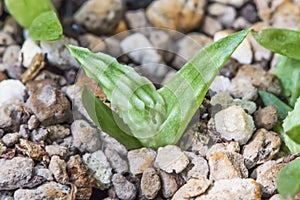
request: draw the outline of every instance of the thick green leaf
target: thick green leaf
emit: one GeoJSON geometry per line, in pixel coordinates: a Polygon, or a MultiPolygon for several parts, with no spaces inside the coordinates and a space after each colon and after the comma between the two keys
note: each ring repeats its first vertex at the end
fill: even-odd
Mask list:
{"type": "Polygon", "coordinates": [[[292,58],[299,60],[300,60],[300,32],[292,30],[283,29],[275,28],[269,28],[261,31],[260,33],[252,32],[252,34],[257,41],[263,46],[268,49],[276,53],[292,58]]]}
{"type": "Polygon", "coordinates": [[[7,8],[10,13],[21,26],[25,28],[29,28],[29,27],[35,18],[42,13],[45,12],[53,10],[53,6],[52,5],[51,0],[5,0],[5,3],[7,8]]]}
{"type": "Polygon", "coordinates": [[[82,97],[82,101],[90,117],[99,128],[100,126],[102,130],[107,133],[121,143],[126,147],[129,149],[133,149],[138,148],[142,146],[140,142],[134,137],[129,134],[129,130],[127,126],[118,116],[115,112],[114,112],[102,102],[94,96],[94,94],[85,87],[83,88],[82,97]]]}
{"type": "Polygon", "coordinates": [[[284,131],[282,125],[282,123],[277,123],[273,128],[273,130],[281,136],[281,138],[284,142],[286,148],[288,148],[288,152],[293,153],[291,154],[299,153],[300,151],[300,145],[293,141],[284,131]]]}
{"type": "Polygon", "coordinates": [[[35,40],[54,40],[59,38],[63,33],[62,25],[61,25],[59,20],[55,12],[52,10],[53,11],[44,12],[37,16],[33,21],[29,28],[29,37],[35,40]]]}
{"type": "Polygon", "coordinates": [[[285,133],[294,141],[299,144],[300,144],[300,107],[300,99],[298,99],[295,105],[294,110],[290,112],[283,122],[283,128],[285,133]]]}
{"type": "Polygon", "coordinates": [[[277,178],[277,187],[280,194],[282,196],[285,198],[292,199],[298,192],[300,188],[300,160],[299,158],[297,159],[292,161],[282,168],[277,178]]]}
{"type": "Polygon", "coordinates": [[[231,35],[216,42],[204,48],[181,69],[167,85],[158,92],[149,80],[139,75],[130,67],[120,64],[113,58],[102,53],[95,54],[86,49],[73,46],[68,46],[69,50],[76,59],[83,67],[87,75],[98,82],[101,86],[106,94],[112,105],[116,107],[120,116],[129,127],[133,135],[145,146],[155,148],[169,144],[175,144],[182,135],[186,127],[200,105],[210,85],[222,66],[248,34],[250,30],[246,30],[231,35]]]}
{"type": "Polygon", "coordinates": [[[289,111],[292,111],[292,108],[286,104],[274,95],[270,93],[263,91],[259,91],[259,94],[264,104],[264,105],[268,106],[270,105],[274,105],[277,109],[279,117],[281,120],[285,119],[288,114],[289,111]]]}
{"type": "Polygon", "coordinates": [[[289,104],[293,107],[297,99],[300,95],[300,61],[295,59],[282,56],[278,57],[278,61],[274,71],[275,74],[279,79],[281,83],[283,91],[283,95],[289,98],[289,104]]]}

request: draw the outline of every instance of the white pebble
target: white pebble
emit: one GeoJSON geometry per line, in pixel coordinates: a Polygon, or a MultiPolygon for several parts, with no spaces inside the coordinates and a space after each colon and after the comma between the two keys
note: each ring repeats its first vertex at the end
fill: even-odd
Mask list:
{"type": "Polygon", "coordinates": [[[21,100],[19,101],[24,102],[24,98],[25,92],[26,87],[18,80],[14,80],[10,79],[8,80],[4,80],[0,82],[0,106],[7,102],[11,100],[21,100]]]}

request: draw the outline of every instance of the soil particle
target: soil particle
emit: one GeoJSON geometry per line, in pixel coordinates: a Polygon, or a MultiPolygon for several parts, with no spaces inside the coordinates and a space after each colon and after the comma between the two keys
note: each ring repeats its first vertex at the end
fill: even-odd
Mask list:
{"type": "Polygon", "coordinates": [[[133,200],[135,199],[137,191],[136,188],[133,184],[128,181],[127,181],[125,177],[119,174],[114,174],[112,178],[112,182],[116,193],[117,195],[120,199],[133,200]]]}
{"type": "Polygon", "coordinates": [[[148,168],[144,170],[141,180],[141,187],[142,195],[148,199],[155,199],[155,198],[160,190],[161,188],[161,184],[159,175],[157,173],[154,168],[148,168]]]}

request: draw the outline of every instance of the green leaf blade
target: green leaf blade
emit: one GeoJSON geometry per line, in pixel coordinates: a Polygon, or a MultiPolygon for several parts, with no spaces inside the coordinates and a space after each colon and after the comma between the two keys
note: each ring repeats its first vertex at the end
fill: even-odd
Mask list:
{"type": "Polygon", "coordinates": [[[5,0],[5,3],[7,8],[10,13],[21,26],[25,28],[29,28],[29,27],[35,18],[39,15],[44,12],[50,11],[54,9],[50,0],[5,0]]]}
{"type": "Polygon", "coordinates": [[[280,194],[285,198],[290,198],[292,199],[298,192],[300,188],[300,178],[299,180],[300,174],[300,160],[299,158],[297,159],[292,161],[282,168],[277,178],[277,187],[280,194]]]}
{"type": "Polygon", "coordinates": [[[283,128],[285,133],[294,141],[298,144],[300,144],[300,114],[299,116],[300,110],[300,99],[298,99],[295,105],[294,110],[290,112],[283,122],[283,128]]]}
{"type": "Polygon", "coordinates": [[[63,33],[63,29],[57,16],[54,10],[51,11],[43,12],[34,19],[29,28],[29,37],[35,40],[55,40],[59,38],[63,33]]]}
{"type": "Polygon", "coordinates": [[[276,53],[292,58],[299,60],[300,60],[300,32],[292,30],[283,29],[275,28],[269,28],[262,30],[260,33],[252,32],[252,34],[258,43],[259,43],[266,48],[276,53]]]}
{"type": "Polygon", "coordinates": [[[277,109],[279,117],[281,120],[285,119],[288,114],[288,112],[292,111],[292,108],[286,104],[274,95],[268,92],[263,91],[259,91],[259,94],[265,106],[267,106],[274,105],[277,109]]]}
{"type": "Polygon", "coordinates": [[[96,125],[101,128],[104,132],[108,133],[109,135],[113,137],[127,148],[130,149],[134,149],[139,148],[142,146],[141,144],[135,137],[131,136],[129,130],[127,126],[122,120],[121,118],[102,102],[94,96],[94,94],[85,87],[83,88],[82,97],[82,101],[87,112],[96,125]]]}

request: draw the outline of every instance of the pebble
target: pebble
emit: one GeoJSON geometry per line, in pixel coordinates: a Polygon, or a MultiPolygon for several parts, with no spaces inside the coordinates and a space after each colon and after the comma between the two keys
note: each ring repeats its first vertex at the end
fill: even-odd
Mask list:
{"type": "Polygon", "coordinates": [[[246,113],[240,106],[232,106],[223,110],[222,110],[216,114],[214,118],[216,130],[220,133],[222,137],[228,140],[232,140],[232,139],[236,141],[240,144],[244,144],[249,140],[253,133],[255,128],[254,123],[254,122],[251,116],[246,113]]]}
{"type": "Polygon", "coordinates": [[[272,131],[268,131],[265,129],[258,129],[249,143],[244,146],[243,149],[242,154],[244,158],[246,167],[249,169],[255,166],[256,165],[261,164],[269,160],[270,160],[276,156],[280,149],[281,141],[280,136],[276,133],[272,131]]]}
{"type": "Polygon", "coordinates": [[[0,172],[0,190],[12,190],[20,188],[23,185],[29,182],[33,175],[33,171],[34,163],[32,159],[28,158],[19,157],[15,157],[10,160],[2,159],[0,159],[0,167],[1,165],[0,172]]]}
{"type": "Polygon", "coordinates": [[[9,80],[4,80],[0,82],[0,97],[1,95],[0,102],[0,106],[1,106],[5,103],[14,100],[19,100],[24,103],[24,99],[26,88],[19,80],[7,79],[9,80]]]}
{"type": "Polygon", "coordinates": [[[74,15],[74,19],[76,23],[83,26],[90,32],[97,34],[106,34],[112,32],[117,26],[122,18],[125,7],[122,0],[109,0],[104,2],[100,2],[97,0],[89,0],[84,3],[74,15]]]}
{"type": "Polygon", "coordinates": [[[189,163],[189,159],[187,155],[177,146],[173,145],[168,145],[164,147],[160,147],[157,152],[157,156],[153,165],[167,172],[168,173],[179,173],[183,171],[187,166],[189,163]]]}
{"type": "Polygon", "coordinates": [[[248,3],[244,5],[240,12],[241,16],[247,20],[249,22],[253,24],[254,23],[257,21],[258,21],[258,16],[255,5],[251,4],[252,3],[248,3]]]}
{"type": "Polygon", "coordinates": [[[34,175],[43,177],[48,181],[53,181],[53,176],[50,170],[40,165],[38,165],[34,167],[34,175]]]}
{"type": "Polygon", "coordinates": [[[65,138],[71,134],[71,132],[69,128],[62,125],[51,125],[53,126],[49,126],[44,129],[48,132],[48,138],[53,141],[60,140],[64,139],[65,138]]]}
{"type": "Polygon", "coordinates": [[[230,79],[226,77],[219,75],[217,76],[216,76],[214,80],[210,86],[209,89],[212,90],[212,91],[217,93],[222,92],[226,92],[228,89],[230,85],[230,79]]]}
{"type": "Polygon", "coordinates": [[[18,45],[11,45],[6,48],[2,58],[3,66],[1,67],[0,68],[4,67],[6,69],[6,73],[12,78],[18,79],[21,75],[23,71],[21,67],[21,63],[18,61],[18,57],[20,50],[20,46],[18,45]]]}
{"type": "MultiPolygon", "coordinates": [[[[21,103],[17,100],[18,101],[9,101],[2,105],[0,105],[0,128],[4,130],[5,131],[10,131],[12,132],[17,131],[17,130],[22,119],[23,113],[23,107],[21,103]]],[[[3,97],[2,95],[1,98],[3,97]]]]}
{"type": "Polygon", "coordinates": [[[209,173],[209,167],[207,162],[205,158],[201,156],[196,154],[193,152],[185,152],[188,156],[191,161],[192,167],[192,168],[188,170],[187,175],[187,179],[189,179],[194,178],[199,179],[202,177],[203,177],[207,178],[209,173]]]}
{"type": "Polygon", "coordinates": [[[173,63],[176,67],[180,68],[189,60],[201,49],[212,42],[212,39],[203,34],[194,32],[192,32],[179,39],[176,43],[176,45],[178,49],[179,50],[175,52],[176,55],[174,60],[173,63]]]}
{"type": "Polygon", "coordinates": [[[36,129],[29,133],[30,135],[30,139],[35,142],[39,142],[44,141],[47,139],[49,132],[48,133],[47,129],[43,128],[39,128],[37,129],[36,129]]]}
{"type": "Polygon", "coordinates": [[[210,36],[211,36],[215,35],[218,31],[222,30],[222,24],[217,20],[209,16],[205,16],[203,22],[202,28],[203,32],[209,35],[210,36]]]}
{"type": "Polygon", "coordinates": [[[285,1],[277,7],[275,12],[273,14],[271,19],[271,23],[273,27],[298,30],[298,27],[300,19],[300,7],[291,2],[287,1],[285,1]]]}
{"type": "Polygon", "coordinates": [[[4,31],[0,31],[0,45],[3,46],[7,46],[15,44],[15,42],[11,35],[4,31]]]}
{"type": "Polygon", "coordinates": [[[49,169],[52,173],[54,177],[57,182],[63,184],[67,184],[69,181],[68,172],[67,174],[66,166],[66,162],[63,160],[58,157],[60,156],[55,155],[53,156],[52,156],[50,161],[49,168],[49,169]]]}
{"type": "Polygon", "coordinates": [[[103,39],[102,38],[89,33],[85,33],[87,34],[81,35],[79,37],[79,41],[81,46],[87,48],[93,52],[105,52],[106,50],[106,45],[103,39]]]}
{"type": "Polygon", "coordinates": [[[222,23],[222,25],[226,28],[227,28],[231,27],[233,23],[236,18],[237,13],[234,7],[226,5],[219,3],[214,3],[208,6],[210,7],[206,8],[208,9],[208,13],[213,16],[217,17],[217,21],[222,23]]]}
{"type": "Polygon", "coordinates": [[[145,169],[148,168],[152,167],[154,161],[156,156],[156,152],[154,150],[147,148],[140,148],[142,149],[137,149],[129,151],[127,157],[129,165],[130,172],[134,175],[142,174],[145,169]]]}
{"type": "Polygon", "coordinates": [[[134,184],[128,181],[127,181],[125,177],[119,174],[114,174],[112,178],[112,182],[114,187],[114,189],[118,198],[123,199],[130,200],[134,200],[136,196],[137,190],[134,184]]]}
{"type": "Polygon", "coordinates": [[[278,6],[284,2],[286,1],[284,0],[275,0],[277,1],[270,0],[262,1],[258,0],[254,0],[255,4],[257,8],[259,17],[263,20],[263,21],[268,22],[270,21],[273,14],[276,10],[278,6]]]}
{"type": "Polygon", "coordinates": [[[231,83],[228,89],[228,92],[236,98],[242,98],[242,100],[256,100],[257,96],[258,98],[258,93],[257,88],[256,88],[252,85],[250,80],[249,80],[236,77],[231,80],[231,83]]]}
{"type": "Polygon", "coordinates": [[[103,189],[108,188],[111,184],[112,170],[108,161],[104,153],[100,150],[97,151],[92,153],[87,153],[83,155],[83,161],[89,168],[93,173],[93,176],[96,180],[96,184],[95,186],[101,189],[103,189]]]}
{"type": "Polygon", "coordinates": [[[245,179],[235,178],[237,179],[221,180],[215,181],[213,186],[208,192],[208,193],[196,198],[195,200],[230,200],[241,200],[239,199],[248,200],[260,200],[261,198],[261,191],[260,186],[255,180],[251,179],[245,179]]]}
{"type": "Polygon", "coordinates": [[[89,173],[89,168],[84,163],[80,155],[74,155],[76,156],[71,156],[67,163],[67,170],[70,176],[69,175],[69,180],[79,188],[90,188],[94,185],[95,181],[95,179],[93,178],[91,173],[89,173]]]}
{"type": "Polygon", "coordinates": [[[272,196],[269,200],[286,200],[284,198],[279,195],[281,194],[276,194],[272,196]]]}
{"type": "MultiPolygon", "coordinates": [[[[239,46],[234,52],[231,57],[235,59],[240,63],[245,64],[249,64],[252,62],[253,58],[253,54],[250,42],[248,38],[245,38],[241,44],[239,46]]],[[[233,33],[233,31],[229,29],[225,29],[227,30],[221,30],[214,34],[214,41],[216,41],[229,35],[233,33]]]]}
{"type": "Polygon", "coordinates": [[[70,103],[68,99],[64,95],[56,83],[49,79],[47,79],[40,81],[35,81],[31,82],[27,85],[29,92],[30,97],[27,99],[26,105],[35,115],[41,123],[43,125],[51,125],[65,122],[69,120],[71,116],[70,103]]]}
{"type": "Polygon", "coordinates": [[[80,66],[79,65],[66,47],[66,45],[70,44],[73,45],[78,45],[78,42],[73,39],[65,37],[60,37],[62,38],[52,41],[41,41],[40,44],[43,53],[47,54],[47,59],[49,63],[63,70],[65,70],[69,68],[74,67],[78,68],[80,66]]]}
{"type": "Polygon", "coordinates": [[[118,58],[123,55],[122,52],[122,50],[120,46],[120,40],[115,37],[107,37],[109,38],[105,38],[104,42],[106,46],[106,51],[105,53],[113,57],[118,58]]]}
{"type": "Polygon", "coordinates": [[[244,178],[248,177],[248,171],[244,163],[244,159],[243,158],[240,154],[232,152],[215,152],[208,157],[208,160],[210,172],[210,180],[214,180],[214,181],[223,179],[244,178]]]}
{"type": "Polygon", "coordinates": [[[0,141],[0,155],[1,155],[6,152],[7,148],[3,143],[4,142],[0,141]]]}
{"type": "Polygon", "coordinates": [[[226,152],[233,153],[239,153],[240,151],[240,146],[238,142],[234,141],[229,141],[231,142],[221,143],[217,143],[211,146],[209,150],[207,151],[206,155],[205,155],[207,159],[215,153],[220,152],[228,153],[226,152]]]}
{"type": "Polygon", "coordinates": [[[161,181],[162,194],[164,198],[171,198],[175,193],[178,189],[179,186],[174,175],[170,174],[167,173],[161,170],[160,169],[159,173],[161,181]]]}
{"type": "Polygon", "coordinates": [[[44,150],[41,146],[41,145],[36,142],[28,141],[30,140],[20,139],[20,143],[18,144],[16,144],[16,148],[24,154],[31,158],[35,160],[39,160],[45,155],[45,151],[44,150]]]}
{"type": "Polygon", "coordinates": [[[202,19],[204,13],[203,9],[207,1],[201,0],[189,0],[185,1],[177,0],[172,1],[164,0],[154,0],[148,7],[146,11],[147,16],[149,21],[156,27],[161,28],[167,28],[181,32],[187,32],[196,28],[200,23],[202,19]]]}
{"type": "Polygon", "coordinates": [[[89,152],[91,153],[96,151],[101,148],[101,144],[100,135],[97,129],[92,127],[87,121],[81,120],[77,120],[72,123],[71,127],[71,131],[73,136],[73,145],[77,148],[82,152],[89,152]]]}
{"type": "MultiPolygon", "coordinates": [[[[138,31],[141,31],[146,28],[144,27],[149,27],[150,25],[148,21],[147,20],[146,15],[144,9],[138,9],[140,10],[128,11],[125,14],[125,18],[127,22],[130,29],[138,29],[138,31]]],[[[143,31],[142,33],[144,33],[143,31]]]]}
{"type": "Polygon", "coordinates": [[[205,178],[202,178],[198,179],[191,179],[187,181],[187,183],[180,188],[179,189],[174,195],[172,198],[172,200],[177,200],[188,199],[199,196],[200,195],[204,193],[209,187],[212,183],[211,181],[205,178]]]}
{"type": "Polygon", "coordinates": [[[14,194],[10,191],[0,191],[0,199],[3,200],[14,200],[13,195],[14,194]]]}
{"type": "Polygon", "coordinates": [[[11,147],[19,141],[20,136],[17,132],[15,133],[10,133],[6,134],[2,137],[2,141],[7,147],[11,147]]]}
{"type": "Polygon", "coordinates": [[[44,200],[55,200],[53,199],[67,200],[71,199],[71,191],[69,187],[52,181],[51,182],[47,182],[40,186],[34,189],[19,189],[15,191],[14,195],[14,199],[17,200],[29,200],[36,199],[37,197],[44,200]]]}
{"type": "Polygon", "coordinates": [[[278,119],[278,115],[277,108],[273,105],[269,106],[267,106],[261,109],[257,110],[254,114],[254,118],[255,124],[257,128],[264,128],[268,130],[272,129],[275,124],[277,123],[278,119]]]}
{"type": "Polygon", "coordinates": [[[28,129],[31,130],[38,128],[39,124],[40,124],[36,116],[34,115],[30,116],[30,117],[28,121],[28,129]]]}
{"type": "MultiPolygon", "coordinates": [[[[240,30],[249,28],[253,25],[251,24],[244,18],[240,16],[241,17],[237,17],[233,23],[232,26],[235,30],[240,30]]],[[[253,43],[251,42],[252,47],[254,55],[255,57],[256,53],[253,47],[253,43]]],[[[251,36],[248,37],[251,38],[251,36]]]]}
{"type": "Polygon", "coordinates": [[[213,0],[214,2],[218,2],[224,4],[228,4],[238,8],[245,4],[248,0],[213,0]]]}
{"type": "Polygon", "coordinates": [[[129,57],[136,62],[141,64],[144,70],[145,70],[150,74],[155,77],[157,77],[162,78],[165,74],[167,70],[167,69],[157,64],[163,62],[163,60],[161,56],[146,37],[143,34],[139,33],[135,33],[122,40],[120,44],[120,45],[124,54],[128,54],[129,57]]]}
{"type": "Polygon", "coordinates": [[[256,177],[257,175],[256,181],[261,185],[262,191],[263,196],[268,197],[274,194],[277,190],[277,188],[276,179],[279,173],[279,171],[286,165],[283,163],[277,163],[276,161],[270,160],[272,161],[268,161],[261,165],[256,168],[256,177]]]}
{"type": "Polygon", "coordinates": [[[153,46],[162,57],[165,62],[169,62],[172,60],[173,56],[173,51],[174,47],[173,46],[173,42],[170,35],[168,34],[171,34],[167,31],[161,30],[156,30],[154,27],[153,30],[150,31],[149,36],[149,40],[153,46]]]}
{"type": "Polygon", "coordinates": [[[142,195],[148,199],[155,199],[157,195],[161,188],[161,184],[159,175],[157,173],[154,168],[148,168],[144,170],[141,180],[141,187],[142,195]]]}
{"type": "Polygon", "coordinates": [[[58,155],[60,157],[65,159],[68,154],[68,148],[65,147],[57,144],[53,144],[51,145],[46,145],[45,148],[46,152],[50,155],[48,156],[58,155]]]}
{"type": "Polygon", "coordinates": [[[120,156],[118,152],[111,148],[106,148],[104,152],[108,160],[109,161],[111,166],[114,171],[120,174],[123,174],[129,171],[129,167],[127,161],[123,158],[120,156]]]}
{"type": "Polygon", "coordinates": [[[23,43],[21,50],[20,49],[19,59],[24,67],[28,68],[30,65],[33,58],[36,54],[42,53],[42,50],[38,44],[33,40],[29,38],[27,38],[23,43]]]}
{"type": "Polygon", "coordinates": [[[257,107],[255,102],[241,99],[234,99],[232,103],[232,105],[239,106],[241,106],[247,113],[251,115],[256,111],[257,107]]]}

